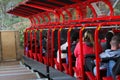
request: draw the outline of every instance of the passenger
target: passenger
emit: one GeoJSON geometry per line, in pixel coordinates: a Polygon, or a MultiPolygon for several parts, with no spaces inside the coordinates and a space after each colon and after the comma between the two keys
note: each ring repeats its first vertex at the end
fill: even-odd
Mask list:
{"type": "Polygon", "coordinates": [[[75,63],[76,59],[74,54],[74,50],[79,40],[79,32],[75,32],[72,36],[71,41],[72,42],[71,45],[71,50],[72,54],[73,64],[75,67],[75,63]]]}
{"type": "MultiPolygon", "coordinates": [[[[62,51],[61,55],[61,59],[65,60],[63,61],[65,62],[67,61],[65,61],[67,56],[67,53],[68,49],[67,51],[68,46],[68,42],[66,41],[65,43],[61,45],[61,51],[62,51]]],[[[61,62],[59,60],[59,51],[57,51],[57,62],[61,62]]]]}
{"type": "MultiPolygon", "coordinates": [[[[116,62],[115,63],[114,58],[120,57],[120,36],[116,35],[114,36],[113,36],[110,42],[111,48],[111,49],[104,50],[106,51],[102,53],[101,52],[100,57],[102,62],[101,63],[100,69],[108,68],[107,69],[107,76],[113,76],[112,71],[112,69],[116,62]],[[107,59],[107,63],[106,61],[107,59]],[[112,60],[111,61],[111,59],[112,59],[112,60]],[[104,61],[105,61],[105,62],[104,63],[104,61]]],[[[94,67],[94,73],[96,76],[96,67],[94,67]]]]}
{"type": "Polygon", "coordinates": [[[105,37],[106,41],[106,49],[111,49],[111,47],[110,42],[113,36],[114,36],[114,32],[110,30],[110,32],[109,30],[105,37]]]}
{"type": "Polygon", "coordinates": [[[102,47],[102,51],[103,53],[106,49],[106,38],[104,34],[106,33],[102,31],[101,31],[100,35],[99,35],[101,47],[102,47]]]}
{"type": "Polygon", "coordinates": [[[102,50],[103,52],[107,49],[110,49],[111,47],[110,42],[114,34],[114,32],[112,31],[108,31],[105,36],[101,41],[102,50]]]}
{"type": "MultiPolygon", "coordinates": [[[[83,37],[83,53],[85,57],[86,54],[94,54],[94,39],[93,39],[93,36],[91,31],[87,31],[84,33],[84,37],[83,37]]],[[[81,67],[80,64],[82,63],[80,62],[80,57],[79,56],[82,54],[80,53],[80,42],[77,43],[76,47],[75,46],[74,54],[76,58],[76,63],[75,65],[77,70],[79,71],[76,74],[77,77],[79,77],[80,76],[80,70],[81,70],[81,67]]],[[[84,58],[83,58],[84,59],[84,58]]],[[[84,60],[83,61],[84,61],[84,60]]]]}
{"type": "Polygon", "coordinates": [[[40,53],[40,44],[38,40],[36,40],[36,44],[37,46],[36,47],[37,53],[40,53]]]}
{"type": "Polygon", "coordinates": [[[46,36],[43,36],[42,39],[42,48],[43,46],[42,51],[42,55],[45,56],[46,54],[46,46],[47,40],[46,36]]]}
{"type": "MultiPolygon", "coordinates": [[[[79,38],[79,32],[74,32],[71,37],[71,49],[72,55],[73,65],[75,65],[75,61],[76,59],[74,55],[74,51],[75,47],[78,42],[79,38]]],[[[66,62],[68,65],[68,54],[66,58],[66,62]]]]}
{"type": "Polygon", "coordinates": [[[32,44],[32,53],[35,53],[35,39],[33,37],[32,44]]]}
{"type": "Polygon", "coordinates": [[[28,43],[28,50],[31,50],[31,45],[29,40],[28,43]]]}
{"type": "Polygon", "coordinates": [[[27,56],[28,52],[28,43],[25,47],[25,53],[27,56]]]}

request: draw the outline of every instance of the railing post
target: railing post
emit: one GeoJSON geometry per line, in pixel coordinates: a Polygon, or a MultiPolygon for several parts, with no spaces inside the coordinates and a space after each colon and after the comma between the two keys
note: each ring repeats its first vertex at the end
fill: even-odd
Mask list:
{"type": "Polygon", "coordinates": [[[68,47],[68,63],[69,69],[69,73],[72,77],[73,73],[72,64],[72,59],[71,46],[71,38],[70,40],[71,36],[70,38],[70,33],[72,29],[73,28],[69,28],[68,33],[67,31],[67,35],[68,47]]]}
{"type": "Polygon", "coordinates": [[[94,34],[95,38],[95,48],[96,60],[96,71],[97,75],[96,73],[96,79],[99,80],[100,80],[100,63],[99,50],[99,46],[98,48],[99,44],[98,46],[99,42],[98,39],[99,31],[101,27],[101,25],[97,26],[97,27],[95,31],[95,36],[94,34]]]}
{"type": "Polygon", "coordinates": [[[80,73],[81,71],[80,75],[81,79],[84,80],[86,79],[83,77],[85,77],[84,72],[84,62],[83,64],[84,59],[83,48],[83,39],[82,41],[83,37],[82,33],[83,35],[83,32],[84,28],[85,29],[84,25],[80,30],[79,33],[80,45],[80,57],[79,55],[80,59],[81,65],[80,64],[81,68],[80,73]]]}
{"type": "Polygon", "coordinates": [[[60,63],[59,68],[61,72],[62,70],[62,66],[61,53],[61,32],[62,28],[61,27],[58,31],[58,45],[59,57],[59,65],[60,63]]]}

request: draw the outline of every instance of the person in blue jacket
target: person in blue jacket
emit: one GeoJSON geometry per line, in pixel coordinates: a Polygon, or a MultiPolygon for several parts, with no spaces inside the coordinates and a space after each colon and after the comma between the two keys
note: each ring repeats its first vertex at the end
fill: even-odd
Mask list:
{"type": "MultiPolygon", "coordinates": [[[[100,69],[108,68],[107,69],[107,76],[113,76],[112,69],[116,62],[117,61],[113,59],[115,59],[119,57],[120,57],[120,36],[118,35],[114,35],[116,36],[113,36],[110,42],[111,48],[111,49],[104,50],[106,51],[100,54],[100,58],[102,62],[100,64],[100,69]],[[107,62],[106,63],[106,61],[107,61],[107,62]]],[[[96,67],[94,67],[94,73],[96,76],[96,67]]]]}

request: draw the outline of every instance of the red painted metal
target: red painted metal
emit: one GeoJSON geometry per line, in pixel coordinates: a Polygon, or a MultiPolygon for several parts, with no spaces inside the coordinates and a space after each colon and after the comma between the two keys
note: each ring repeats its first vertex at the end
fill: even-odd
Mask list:
{"type": "Polygon", "coordinates": [[[27,15],[23,13],[19,12],[14,12],[16,11],[12,12],[9,13],[19,16],[26,18],[27,18],[27,15]]]}
{"type": "MultiPolygon", "coordinates": [[[[43,12],[43,10],[31,7],[25,5],[21,5],[19,9],[23,9],[29,12],[32,12],[37,14],[38,13],[43,12]]],[[[17,9],[18,9],[18,8],[17,7],[17,9]]]]}
{"type": "Polygon", "coordinates": [[[79,77],[83,80],[85,80],[84,75],[85,77],[84,73],[85,75],[84,71],[84,67],[83,58],[84,58],[83,51],[83,39],[82,41],[83,37],[82,33],[83,35],[83,32],[84,28],[85,30],[85,26],[84,26],[80,29],[79,33],[79,37],[80,41],[79,39],[80,43],[80,57],[79,55],[81,64],[80,67],[81,65],[81,70],[79,70],[80,72],[80,76],[79,77]]]}
{"type": "Polygon", "coordinates": [[[40,6],[39,4],[39,6],[34,4],[26,4],[24,5],[29,6],[34,8],[41,9],[47,11],[54,11],[52,8],[40,6]]]}
{"type": "Polygon", "coordinates": [[[96,80],[100,80],[100,63],[99,50],[99,46],[98,48],[99,44],[98,46],[99,42],[98,40],[100,39],[98,38],[100,27],[101,29],[101,25],[100,25],[98,26],[97,27],[95,31],[95,36],[94,34],[95,38],[95,48],[96,60],[96,80]]]}
{"type": "MultiPolygon", "coordinates": [[[[66,24],[65,22],[63,24],[53,24],[52,23],[51,24],[49,23],[49,25],[46,24],[43,24],[43,25],[39,25],[41,28],[54,28],[55,25],[55,28],[60,28],[61,26],[62,25],[63,28],[69,28],[69,26],[79,27],[82,26],[83,24],[78,22],[76,22],[76,24],[75,23],[73,23],[73,21],[71,21],[71,23],[70,22],[66,24]],[[72,22],[73,24],[71,24],[72,22]],[[54,25],[54,26],[53,25],[54,25]],[[56,27],[57,26],[57,27],[56,27]]],[[[120,22],[112,21],[112,22],[103,22],[101,23],[101,22],[91,22],[91,23],[87,23],[83,25],[89,26],[90,27],[92,26],[92,27],[98,26],[99,24],[102,24],[104,26],[116,25],[117,24],[117,25],[120,25],[120,22]]],[[[75,22],[75,21],[74,21],[75,22]]]]}
{"type": "Polygon", "coordinates": [[[19,16],[24,18],[28,18],[24,15],[19,13],[15,13],[10,11],[8,12],[6,12],[17,16],[19,16]]]}
{"type": "Polygon", "coordinates": [[[58,12],[56,10],[55,12],[54,10],[53,15],[54,13],[57,19],[57,21],[60,21],[60,16],[58,12]]]}
{"type": "Polygon", "coordinates": [[[43,15],[39,14],[37,14],[37,16],[41,17],[44,24],[45,20],[45,19],[43,15]]]}
{"type": "Polygon", "coordinates": [[[68,33],[67,31],[67,35],[68,47],[68,64],[69,68],[68,71],[69,69],[69,73],[72,77],[73,75],[72,62],[72,58],[71,45],[71,40],[70,33],[72,29],[73,28],[69,28],[68,33]]]}
{"type": "Polygon", "coordinates": [[[44,2],[40,2],[39,0],[29,0],[29,3],[35,4],[47,7],[49,6],[51,8],[59,8],[57,6],[49,4],[44,2]]]}
{"type": "Polygon", "coordinates": [[[59,57],[59,68],[61,72],[62,70],[62,65],[61,54],[62,50],[61,52],[61,32],[62,28],[61,27],[58,31],[58,45],[59,57]]]}
{"type": "Polygon", "coordinates": [[[55,43],[54,39],[54,35],[55,29],[56,28],[52,29],[51,38],[52,36],[51,43],[51,59],[52,63],[51,61],[51,66],[54,67],[54,62],[55,64],[54,60],[54,56],[55,52],[53,51],[55,51],[54,47],[55,49],[54,44],[55,46],[54,41],[55,43]]]}
{"type": "Polygon", "coordinates": [[[69,5],[63,2],[60,2],[56,0],[49,0],[47,1],[51,2],[62,5],[62,6],[69,5]]]}
{"type": "Polygon", "coordinates": [[[30,54],[30,58],[33,58],[32,49],[32,30],[30,30],[30,45],[31,49],[30,54]]]}
{"type": "Polygon", "coordinates": [[[15,9],[16,11],[27,14],[28,15],[32,15],[36,14],[36,13],[28,11],[29,10],[23,9],[15,9]]]}
{"type": "Polygon", "coordinates": [[[35,48],[34,59],[37,60],[38,59],[37,54],[38,54],[37,51],[37,44],[38,46],[37,41],[37,29],[34,29],[34,33],[35,43],[35,48]]]}
{"type": "Polygon", "coordinates": [[[36,27],[38,27],[40,23],[40,19],[39,16],[35,15],[36,20],[37,18],[36,27]]]}
{"type": "Polygon", "coordinates": [[[48,22],[51,22],[51,19],[49,13],[44,13],[46,14],[42,14],[44,15],[48,18],[48,22]]]}
{"type": "Polygon", "coordinates": [[[21,8],[17,9],[19,8],[15,9],[14,13],[15,12],[16,13],[17,12],[22,13],[28,15],[26,16],[37,14],[32,12],[31,12],[24,9],[19,9],[21,8]]]}
{"type": "MultiPolygon", "coordinates": [[[[42,42],[42,31],[44,30],[40,29],[40,54],[41,55],[43,54],[42,49],[43,49],[42,42]]],[[[40,56],[39,59],[40,63],[41,62],[43,61],[43,57],[41,56],[40,56]]]]}
{"type": "MultiPolygon", "coordinates": [[[[82,34],[84,29],[85,29],[85,26],[92,26],[97,27],[95,31],[95,44],[96,64],[96,69],[97,73],[96,80],[100,80],[100,73],[99,66],[100,61],[98,52],[99,50],[97,46],[98,46],[98,36],[101,26],[97,26],[101,24],[104,26],[104,25],[108,26],[113,25],[120,25],[120,16],[114,16],[114,11],[112,6],[109,0],[73,0],[69,0],[68,2],[60,0],[44,0],[46,1],[40,0],[26,0],[25,2],[21,3],[16,7],[11,10],[8,11],[8,13],[27,18],[31,21],[31,28],[26,29],[26,30],[24,33],[25,38],[24,41],[24,45],[26,46],[28,43],[27,37],[28,35],[27,31],[30,31],[30,40],[31,50],[29,51],[30,55],[30,58],[33,58],[32,49],[32,39],[33,41],[32,31],[35,31],[34,36],[36,38],[36,30],[34,29],[40,29],[40,34],[39,32],[40,38],[40,54],[38,55],[38,59],[41,63],[43,61],[42,50],[42,30],[46,28],[48,28],[48,37],[47,35],[48,41],[48,45],[47,43],[48,48],[47,51],[51,53],[50,59],[49,57],[47,60],[45,56],[44,58],[47,62],[46,64],[50,63],[50,64],[53,68],[54,64],[53,60],[54,58],[54,32],[58,27],[58,45],[59,57],[60,61],[58,65],[58,69],[61,71],[62,71],[62,67],[61,52],[61,33],[62,28],[66,28],[70,28],[69,29],[67,33],[68,45],[68,63],[69,61],[68,67],[69,71],[68,72],[71,76],[72,74],[72,67],[71,50],[71,45],[70,36],[71,28],[70,26],[78,27],[83,26],[80,30],[79,35],[80,33],[79,39],[80,37],[80,52],[81,50],[80,60],[82,64],[79,66],[81,66],[80,75],[80,79],[85,80],[83,57],[84,57],[83,52],[82,37],[84,37],[80,34],[82,34]],[[96,11],[95,10],[91,4],[91,3],[96,2],[100,2],[98,1],[103,1],[109,7],[110,11],[110,15],[106,16],[97,17],[96,11]],[[86,18],[86,10],[87,6],[91,9],[93,14],[93,18],[86,18]],[[69,10],[71,8],[75,8],[76,10],[76,20],[72,20],[72,15],[69,10]],[[51,22],[50,13],[52,13],[56,16],[56,20],[55,22],[51,22]],[[69,18],[68,20],[65,20],[65,16],[63,13],[64,10],[67,14],[69,18]],[[60,16],[62,16],[63,20],[64,21],[60,22],[60,16]],[[49,21],[47,23],[45,16],[47,17],[49,21]],[[50,35],[51,37],[52,35],[52,40],[50,40],[50,35]],[[49,51],[49,47],[51,47],[51,51],[49,51]],[[51,29],[52,30],[51,36],[50,34],[50,33],[51,29]],[[41,18],[43,23],[42,25],[41,23],[41,18]],[[53,45],[49,46],[51,42],[53,43],[51,44],[53,45]],[[51,5],[54,4],[56,5],[51,5]],[[61,25],[62,27],[61,29],[61,25]]],[[[36,45],[35,47],[35,55],[36,53],[36,45]]],[[[67,65],[65,65],[65,68],[67,68],[67,65]]],[[[36,39],[35,40],[35,45],[36,43],[36,39]]],[[[24,49],[24,54],[25,52],[25,48],[24,49]]]]}
{"type": "Polygon", "coordinates": [[[51,59],[51,33],[50,35],[51,29],[48,29],[47,34],[47,47],[46,45],[47,49],[47,55],[46,53],[47,57],[47,65],[50,66],[51,62],[50,57],[51,59]]]}
{"type": "Polygon", "coordinates": [[[83,15],[82,11],[81,11],[79,6],[77,6],[76,9],[76,14],[77,12],[76,16],[77,20],[80,19],[80,21],[83,17],[83,15]]]}

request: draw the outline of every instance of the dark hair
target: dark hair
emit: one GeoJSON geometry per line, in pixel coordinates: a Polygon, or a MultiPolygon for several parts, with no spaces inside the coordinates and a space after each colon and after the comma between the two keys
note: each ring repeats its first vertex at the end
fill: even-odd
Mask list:
{"type": "Polygon", "coordinates": [[[106,48],[109,49],[111,48],[110,42],[112,38],[114,35],[115,34],[111,31],[109,31],[107,32],[105,38],[106,36],[106,48]]]}
{"type": "Polygon", "coordinates": [[[75,40],[79,39],[79,32],[74,32],[71,37],[71,41],[77,41],[75,40]]]}

